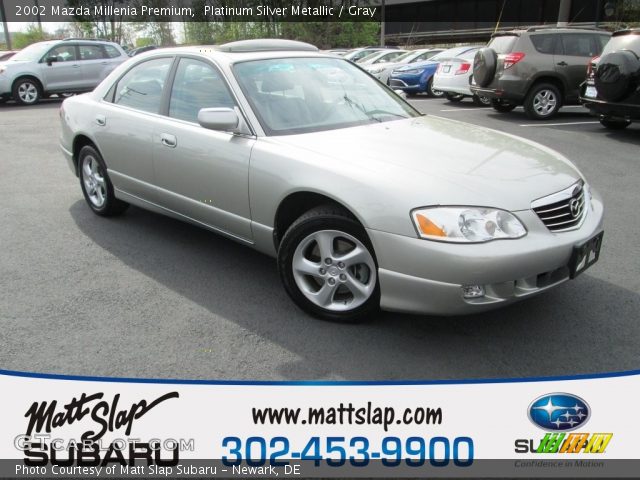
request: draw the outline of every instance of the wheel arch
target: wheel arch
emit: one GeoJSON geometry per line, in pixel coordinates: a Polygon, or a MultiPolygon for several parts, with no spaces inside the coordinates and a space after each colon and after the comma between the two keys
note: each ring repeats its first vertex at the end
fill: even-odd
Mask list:
{"type": "Polygon", "coordinates": [[[350,216],[364,227],[364,225],[360,218],[347,206],[342,202],[322,193],[307,190],[303,190],[290,193],[281,200],[276,210],[274,221],[273,238],[275,249],[277,250],[284,235],[287,230],[301,215],[310,210],[321,205],[332,204],[346,211],[350,216]]]}
{"type": "Polygon", "coordinates": [[[560,102],[564,103],[567,93],[567,86],[563,78],[556,74],[552,74],[548,72],[544,72],[534,76],[531,82],[526,91],[525,98],[531,91],[535,86],[544,83],[548,83],[552,84],[558,88],[560,92],[561,96],[560,102]]]}
{"type": "Polygon", "coordinates": [[[17,83],[22,80],[27,79],[31,80],[37,83],[40,89],[42,94],[44,94],[44,90],[45,91],[43,82],[36,76],[30,73],[24,73],[26,74],[21,74],[17,76],[16,77],[11,84],[11,91],[13,92],[14,89],[17,83]]]}
{"type": "MultiPolygon", "coordinates": [[[[73,162],[75,169],[76,176],[80,175],[79,174],[79,160],[78,156],[83,147],[88,146],[95,148],[98,152],[102,156],[101,152],[94,141],[88,136],[84,134],[80,133],[75,136],[73,142],[72,146],[73,162]]],[[[104,162],[104,156],[103,159],[104,162]]]]}

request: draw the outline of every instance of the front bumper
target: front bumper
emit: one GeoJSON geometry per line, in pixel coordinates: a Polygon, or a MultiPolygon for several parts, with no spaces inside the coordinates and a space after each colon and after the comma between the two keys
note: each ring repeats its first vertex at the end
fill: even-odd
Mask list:
{"type": "Polygon", "coordinates": [[[569,279],[569,263],[574,246],[594,236],[603,230],[603,203],[594,191],[593,198],[582,226],[576,230],[559,233],[551,233],[532,210],[514,212],[526,226],[528,233],[525,237],[515,240],[500,240],[478,244],[456,244],[430,241],[373,230],[367,230],[377,255],[381,292],[381,308],[389,311],[441,315],[457,315],[479,313],[537,294],[554,287],[569,279]],[[470,299],[463,298],[462,285],[482,285],[485,290],[485,297],[470,299]]]}

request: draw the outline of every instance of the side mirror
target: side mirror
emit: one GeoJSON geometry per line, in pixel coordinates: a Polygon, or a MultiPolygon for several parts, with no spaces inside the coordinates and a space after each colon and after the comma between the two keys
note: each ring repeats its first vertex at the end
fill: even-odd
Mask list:
{"type": "Polygon", "coordinates": [[[212,130],[236,132],[240,123],[239,115],[232,108],[204,108],[199,110],[197,119],[200,125],[204,128],[212,130]]]}
{"type": "Polygon", "coordinates": [[[394,92],[395,93],[402,98],[405,99],[407,98],[407,95],[403,90],[395,89],[394,92]]]}
{"type": "Polygon", "coordinates": [[[46,62],[48,66],[51,66],[53,62],[58,62],[58,57],[56,56],[51,56],[46,58],[46,62]]]}

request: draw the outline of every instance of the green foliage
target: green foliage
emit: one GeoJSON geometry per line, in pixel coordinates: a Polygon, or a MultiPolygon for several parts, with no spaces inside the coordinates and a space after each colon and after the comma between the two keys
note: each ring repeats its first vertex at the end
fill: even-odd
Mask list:
{"type": "Polygon", "coordinates": [[[29,45],[33,43],[39,42],[47,39],[45,33],[37,26],[31,23],[27,28],[25,32],[17,32],[13,34],[12,40],[12,47],[17,50],[24,48],[29,45]]]}
{"type": "Polygon", "coordinates": [[[337,47],[348,47],[372,44],[378,44],[379,28],[379,22],[216,22],[185,22],[184,27],[185,44],[220,44],[231,41],[260,38],[284,38],[308,42],[322,49],[337,47]]]}
{"type": "Polygon", "coordinates": [[[155,43],[154,39],[149,37],[138,37],[136,40],[136,45],[135,43],[136,48],[140,47],[144,47],[150,45],[154,45],[155,43]]]}

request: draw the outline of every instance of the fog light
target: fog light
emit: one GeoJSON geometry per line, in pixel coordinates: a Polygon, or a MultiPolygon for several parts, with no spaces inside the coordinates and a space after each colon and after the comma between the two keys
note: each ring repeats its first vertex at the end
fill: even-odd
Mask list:
{"type": "Polygon", "coordinates": [[[477,298],[484,297],[485,294],[484,287],[480,285],[464,285],[462,287],[463,293],[463,297],[471,299],[472,298],[477,298]]]}

